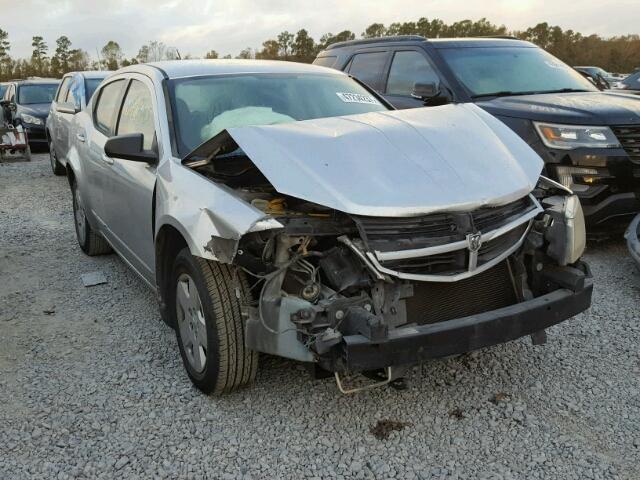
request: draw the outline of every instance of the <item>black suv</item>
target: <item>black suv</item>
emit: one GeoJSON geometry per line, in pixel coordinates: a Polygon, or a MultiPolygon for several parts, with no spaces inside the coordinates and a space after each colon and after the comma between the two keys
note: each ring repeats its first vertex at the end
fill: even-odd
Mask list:
{"type": "Polygon", "coordinates": [[[494,115],[514,130],[546,161],[546,174],[572,189],[581,199],[590,232],[605,231],[629,221],[632,215],[640,211],[640,98],[627,94],[601,91],[572,68],[530,42],[509,38],[426,39],[420,36],[400,36],[339,42],[320,52],[314,63],[346,71],[380,93],[396,108],[409,108],[440,105],[452,102],[472,102],[494,115]]]}
{"type": "Polygon", "coordinates": [[[16,126],[21,124],[27,133],[30,146],[47,147],[47,138],[45,132],[45,126],[51,103],[56,93],[60,80],[50,79],[32,79],[9,82],[5,90],[1,104],[4,111],[4,117],[7,121],[16,126]]]}

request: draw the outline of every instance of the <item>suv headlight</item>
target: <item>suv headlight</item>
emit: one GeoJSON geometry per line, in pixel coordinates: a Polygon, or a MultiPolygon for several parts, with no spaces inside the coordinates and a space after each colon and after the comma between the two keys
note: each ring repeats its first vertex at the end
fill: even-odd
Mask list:
{"type": "Polygon", "coordinates": [[[533,122],[537,132],[545,145],[550,148],[569,150],[581,147],[602,148],[615,148],[620,147],[620,143],[609,127],[604,126],[579,126],[533,122]]]}
{"type": "Polygon", "coordinates": [[[545,199],[544,203],[552,205],[544,211],[550,218],[550,222],[545,233],[545,237],[549,243],[547,254],[562,266],[573,264],[582,256],[586,243],[586,232],[583,211],[579,199],[575,194],[570,196],[556,196],[545,199]]]}
{"type": "Polygon", "coordinates": [[[24,114],[23,113],[22,118],[23,123],[25,123],[35,125],[43,125],[43,121],[39,118],[28,114],[24,114]]]}

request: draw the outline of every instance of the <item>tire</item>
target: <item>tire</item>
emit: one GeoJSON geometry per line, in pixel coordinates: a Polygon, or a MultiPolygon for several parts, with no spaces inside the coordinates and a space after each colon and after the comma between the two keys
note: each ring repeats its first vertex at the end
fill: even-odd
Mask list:
{"type": "Polygon", "coordinates": [[[258,353],[247,349],[244,340],[244,324],[241,313],[241,305],[250,300],[250,291],[244,273],[232,266],[195,257],[185,248],[176,257],[169,286],[168,299],[169,314],[176,327],[176,336],[184,366],[193,384],[204,393],[223,394],[237,389],[253,381],[256,375],[258,363],[258,353]]]}
{"type": "Polygon", "coordinates": [[[81,197],[78,190],[76,181],[74,180],[71,187],[72,195],[74,222],[78,244],[87,255],[92,256],[111,253],[112,249],[106,240],[98,233],[93,230],[86,218],[81,197]]]}
{"type": "Polygon", "coordinates": [[[26,148],[25,148],[23,156],[24,156],[25,161],[29,162],[32,160],[31,149],[29,145],[28,144],[26,148]]]}
{"type": "Polygon", "coordinates": [[[52,143],[50,141],[49,146],[49,151],[50,161],[53,173],[57,176],[61,176],[66,174],[66,170],[64,166],[60,164],[57,158],[57,154],[52,143]]]}

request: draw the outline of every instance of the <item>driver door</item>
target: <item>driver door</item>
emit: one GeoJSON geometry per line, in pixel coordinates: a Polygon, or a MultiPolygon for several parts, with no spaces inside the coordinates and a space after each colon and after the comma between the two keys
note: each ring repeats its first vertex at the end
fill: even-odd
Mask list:
{"type": "MultiPolygon", "coordinates": [[[[155,284],[155,257],[152,218],[153,206],[153,194],[156,178],[156,165],[117,158],[111,158],[105,173],[104,205],[109,238],[110,242],[133,268],[151,284],[155,284]]],[[[133,74],[128,81],[117,122],[115,135],[143,133],[143,149],[148,150],[157,150],[156,132],[158,131],[155,95],[152,82],[144,76],[133,74]]]]}

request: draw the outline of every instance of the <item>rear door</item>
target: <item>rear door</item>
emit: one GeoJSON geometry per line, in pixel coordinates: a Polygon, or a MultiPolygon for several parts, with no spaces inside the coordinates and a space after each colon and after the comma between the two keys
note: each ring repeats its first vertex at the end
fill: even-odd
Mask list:
{"type": "MultiPolygon", "coordinates": [[[[111,243],[128,262],[145,278],[154,285],[154,274],[155,256],[153,238],[152,213],[153,209],[153,193],[156,177],[156,165],[117,158],[113,158],[109,166],[105,181],[105,195],[103,199],[106,211],[106,217],[111,243]]],[[[148,151],[158,151],[156,136],[158,130],[158,116],[155,110],[156,99],[152,81],[141,74],[132,74],[128,83],[117,122],[115,135],[121,135],[139,133],[143,134],[143,148],[148,151]]]]}
{"type": "Polygon", "coordinates": [[[416,83],[434,83],[437,87],[442,85],[441,78],[434,66],[429,60],[422,49],[416,49],[408,48],[394,50],[387,72],[385,72],[383,95],[393,106],[400,109],[421,107],[425,106],[423,100],[412,96],[413,88],[416,83]]]}
{"type": "Polygon", "coordinates": [[[107,177],[110,172],[113,161],[104,154],[104,145],[110,136],[115,135],[116,125],[122,98],[128,81],[120,77],[111,81],[102,87],[96,94],[98,98],[94,105],[92,113],[93,127],[84,132],[80,130],[76,133],[78,142],[85,143],[86,161],[82,164],[86,171],[86,177],[87,185],[85,202],[89,202],[89,207],[93,216],[99,223],[100,230],[106,234],[106,210],[104,201],[107,185],[107,177]]]}
{"type": "Polygon", "coordinates": [[[390,55],[389,50],[379,49],[373,49],[371,50],[362,50],[355,53],[346,66],[345,71],[370,87],[378,92],[382,92],[384,84],[384,76],[390,55]]]}
{"type": "Polygon", "coordinates": [[[64,78],[55,100],[56,107],[52,108],[51,114],[55,115],[56,142],[55,146],[58,157],[65,160],[69,150],[69,126],[74,114],[70,113],[61,112],[57,110],[57,105],[63,104],[70,105],[71,90],[77,81],[74,77],[69,76],[64,78]]]}

